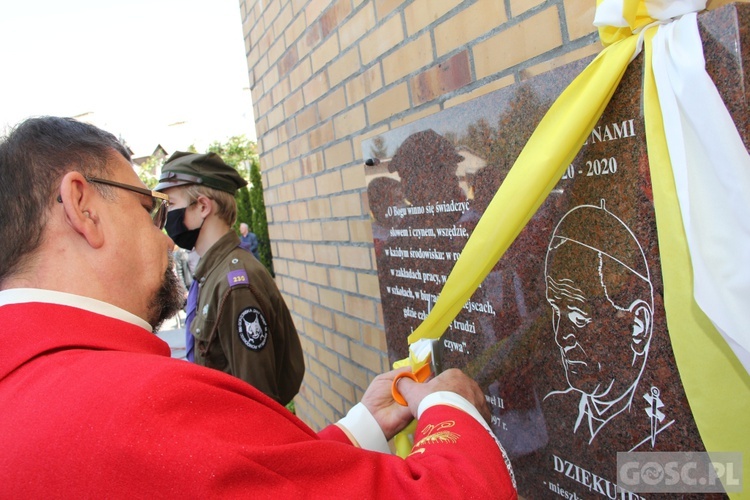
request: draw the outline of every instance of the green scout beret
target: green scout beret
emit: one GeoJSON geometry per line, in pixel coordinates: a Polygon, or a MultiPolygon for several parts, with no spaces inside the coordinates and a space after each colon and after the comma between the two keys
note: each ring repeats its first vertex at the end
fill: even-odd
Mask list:
{"type": "Polygon", "coordinates": [[[201,185],[234,194],[236,190],[247,185],[247,181],[241,177],[235,169],[225,163],[218,154],[214,153],[201,154],[178,151],[171,155],[162,168],[161,176],[155,190],[160,191],[168,188],[191,184],[201,185]]]}

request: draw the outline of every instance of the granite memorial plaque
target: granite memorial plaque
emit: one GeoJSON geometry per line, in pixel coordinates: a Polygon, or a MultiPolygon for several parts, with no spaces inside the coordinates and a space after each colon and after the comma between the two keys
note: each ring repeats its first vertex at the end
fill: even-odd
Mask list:
{"type": "MultiPolygon", "coordinates": [[[[617,486],[616,453],[624,451],[705,451],[677,370],[665,318],[661,270],[641,102],[643,55],[633,61],[611,102],[582,149],[540,209],[469,300],[441,339],[444,367],[460,367],[480,383],[493,416],[490,424],[512,459],[520,496],[527,498],[638,498],[617,486]]],[[[563,89],[591,60],[586,59],[489,94],[362,142],[389,358],[394,361],[408,356],[407,337],[429,313],[466,241],[536,125],[563,89]]],[[[744,58],[750,5],[729,6],[698,16],[708,68],[747,145],[746,76],[744,58]]]]}

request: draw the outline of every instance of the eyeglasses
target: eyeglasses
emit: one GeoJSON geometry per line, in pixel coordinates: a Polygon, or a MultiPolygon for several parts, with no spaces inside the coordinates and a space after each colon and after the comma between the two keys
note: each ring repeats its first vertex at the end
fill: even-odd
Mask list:
{"type": "Polygon", "coordinates": [[[164,229],[166,223],[169,201],[168,195],[158,192],[109,180],[90,177],[86,177],[87,181],[116,187],[124,189],[143,195],[151,197],[153,201],[153,205],[149,211],[152,220],[155,226],[160,229],[164,229]]]}

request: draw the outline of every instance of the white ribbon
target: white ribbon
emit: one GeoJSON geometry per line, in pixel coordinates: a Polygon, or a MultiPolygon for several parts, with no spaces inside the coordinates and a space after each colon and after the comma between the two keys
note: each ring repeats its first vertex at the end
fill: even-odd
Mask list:
{"type": "MultiPolygon", "coordinates": [[[[654,24],[661,24],[653,40],[653,68],[663,119],[664,129],[693,270],[694,284],[693,294],[697,304],[712,322],[750,374],[750,200],[750,157],[714,84],[706,72],[696,13],[705,9],[706,0],[646,0],[644,4],[649,17],[657,22],[641,27],[632,26],[634,31],[642,34],[654,24]]],[[[597,7],[594,24],[599,27],[625,28],[643,20],[644,12],[638,20],[633,9],[640,5],[631,0],[602,0],[597,7]]]]}
{"type": "Polygon", "coordinates": [[[653,68],[663,117],[665,133],[694,274],[694,295],[696,302],[728,343],[746,369],[750,374],[750,200],[750,158],[734,123],[709,75],[705,71],[705,62],[695,13],[690,13],[671,23],[660,26],[653,40],[653,68]]]}
{"type": "MultiPolygon", "coordinates": [[[[686,14],[699,12],[705,9],[706,5],[706,0],[647,0],[646,5],[649,16],[655,19],[664,21],[677,18],[686,14]]],[[[701,55],[702,53],[702,45],[701,47],[701,55]]]]}
{"type": "MultiPolygon", "coordinates": [[[[644,2],[649,17],[657,21],[668,21],[686,14],[700,11],[705,9],[706,5],[706,0],[647,0],[644,2]]],[[[593,24],[598,27],[612,26],[619,28],[629,27],[629,23],[624,14],[626,10],[626,3],[630,5],[634,4],[625,0],[602,0],[597,7],[593,24]]]]}

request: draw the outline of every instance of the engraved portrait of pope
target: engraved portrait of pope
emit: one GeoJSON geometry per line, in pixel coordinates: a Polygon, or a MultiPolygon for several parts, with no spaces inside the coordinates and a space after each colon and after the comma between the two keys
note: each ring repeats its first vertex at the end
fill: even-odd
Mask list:
{"type": "Polygon", "coordinates": [[[605,200],[601,200],[600,205],[579,205],[566,213],[553,231],[547,250],[545,264],[546,300],[551,308],[552,328],[568,388],[550,392],[545,399],[562,394],[578,393],[578,412],[571,432],[585,437],[590,444],[599,432],[617,415],[630,410],[638,383],[646,367],[653,326],[654,294],[647,262],[642,247],[628,226],[606,208],[605,200]]]}

